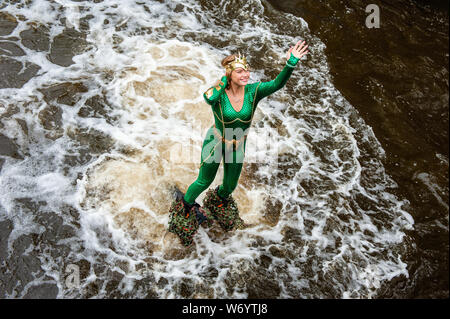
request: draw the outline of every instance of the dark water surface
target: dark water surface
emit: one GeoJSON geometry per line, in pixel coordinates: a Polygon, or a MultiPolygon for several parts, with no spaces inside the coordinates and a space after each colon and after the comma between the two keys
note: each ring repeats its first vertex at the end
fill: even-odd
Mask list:
{"type": "Polygon", "coordinates": [[[449,141],[448,69],[449,49],[448,27],[449,1],[369,1],[380,6],[380,29],[369,29],[365,25],[367,1],[309,0],[266,1],[255,0],[205,1],[145,1],[123,0],[68,1],[63,4],[42,0],[0,1],[0,298],[449,298],[448,242],[449,202],[448,169],[449,141]],[[272,79],[281,70],[283,53],[299,38],[308,40],[310,55],[301,61],[285,88],[259,105],[253,126],[255,141],[264,141],[264,131],[279,137],[280,153],[274,157],[264,151],[267,162],[246,162],[235,195],[243,218],[255,225],[245,230],[226,234],[217,228],[199,231],[193,249],[181,248],[177,239],[166,234],[171,185],[176,184],[182,189],[195,180],[197,157],[189,164],[174,162],[168,147],[187,137],[201,144],[203,128],[211,125],[212,117],[200,94],[222,74],[218,64],[225,55],[240,49],[250,58],[253,81],[272,79]],[[79,287],[72,287],[67,280],[73,265],[79,269],[79,287]]]}
{"type": "Polygon", "coordinates": [[[312,31],[326,44],[326,53],[335,86],[360,113],[366,122],[371,126],[386,152],[385,168],[399,185],[398,195],[410,201],[409,213],[414,217],[415,225],[411,233],[416,243],[416,251],[409,257],[408,268],[411,277],[390,287],[387,293],[380,292],[380,297],[435,298],[448,298],[449,282],[449,265],[448,208],[449,198],[448,183],[449,121],[449,85],[448,81],[449,51],[449,1],[414,1],[413,0],[370,1],[380,7],[380,28],[367,28],[364,21],[368,15],[365,11],[366,1],[328,1],[288,0],[284,1],[269,1],[275,8],[304,18],[312,31]],[[447,226],[444,230],[437,221],[447,226]]]}

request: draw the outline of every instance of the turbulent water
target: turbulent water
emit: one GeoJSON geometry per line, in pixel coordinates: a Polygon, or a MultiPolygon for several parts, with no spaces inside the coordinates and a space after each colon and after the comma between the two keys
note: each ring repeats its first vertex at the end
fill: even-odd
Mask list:
{"type": "MultiPolygon", "coordinates": [[[[389,295],[396,282],[411,279],[410,258],[416,251],[414,215],[410,203],[386,168],[387,156],[380,139],[358,110],[335,86],[324,43],[299,13],[293,14],[260,0],[234,1],[139,1],[125,0],[67,1],[0,1],[0,296],[4,298],[38,297],[81,298],[374,298],[389,295]],[[212,113],[201,94],[221,77],[220,60],[238,50],[246,55],[252,68],[251,82],[272,80],[282,69],[287,49],[301,38],[309,44],[309,55],[300,61],[286,87],[260,103],[254,117],[242,174],[234,194],[242,217],[251,227],[226,234],[216,225],[208,229],[200,228],[193,247],[184,249],[175,235],[167,232],[168,214],[174,184],[184,191],[197,178],[202,141],[207,130],[213,123],[212,113]],[[74,269],[79,271],[79,282],[73,282],[74,269]]],[[[415,176],[433,190],[446,209],[446,216],[436,220],[448,235],[448,189],[438,189],[431,174],[423,172],[415,176]]],[[[221,183],[223,171],[221,166],[211,188],[221,183]]],[[[435,155],[448,166],[448,153],[435,155]]]]}

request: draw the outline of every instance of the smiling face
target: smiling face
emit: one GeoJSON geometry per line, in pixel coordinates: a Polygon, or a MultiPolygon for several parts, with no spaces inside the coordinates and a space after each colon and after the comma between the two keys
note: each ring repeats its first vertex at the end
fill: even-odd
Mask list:
{"type": "Polygon", "coordinates": [[[243,68],[237,68],[231,72],[231,82],[239,86],[244,86],[248,83],[250,75],[250,71],[243,68]]]}

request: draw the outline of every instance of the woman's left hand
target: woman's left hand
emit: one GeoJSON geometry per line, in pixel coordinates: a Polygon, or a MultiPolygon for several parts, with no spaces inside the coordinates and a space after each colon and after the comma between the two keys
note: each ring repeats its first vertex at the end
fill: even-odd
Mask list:
{"type": "Polygon", "coordinates": [[[286,58],[289,59],[290,57],[290,53],[292,53],[295,57],[299,59],[308,53],[309,51],[307,50],[308,46],[309,45],[305,45],[305,41],[302,42],[300,39],[294,47],[290,47],[289,51],[287,53],[286,58]]]}

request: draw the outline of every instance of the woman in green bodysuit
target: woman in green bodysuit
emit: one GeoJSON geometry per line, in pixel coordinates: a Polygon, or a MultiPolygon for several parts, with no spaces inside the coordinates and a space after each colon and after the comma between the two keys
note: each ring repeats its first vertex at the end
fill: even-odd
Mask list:
{"type": "Polygon", "coordinates": [[[225,231],[245,226],[239,215],[237,206],[231,195],[237,184],[242,168],[246,144],[246,139],[256,107],[260,100],[282,88],[286,83],[300,58],[308,53],[305,41],[300,41],[287,52],[287,62],[280,74],[273,81],[247,84],[250,75],[249,68],[246,58],[236,55],[230,55],[221,62],[226,69],[226,73],[217,85],[208,89],[204,94],[204,98],[211,107],[214,117],[214,125],[208,130],[202,147],[200,167],[198,177],[189,187],[185,195],[179,191],[172,205],[169,226],[169,231],[179,235],[182,241],[186,246],[191,244],[193,236],[202,222],[207,220],[209,225],[212,219],[216,219],[225,231]],[[202,207],[194,201],[202,192],[208,188],[215,178],[219,166],[222,159],[224,163],[224,172],[223,183],[214,190],[209,190],[206,195],[202,207]]]}

